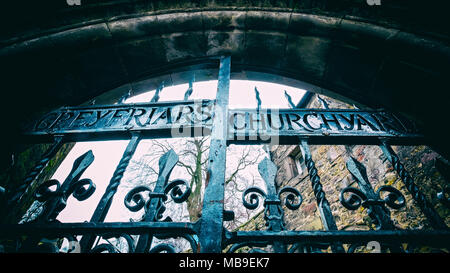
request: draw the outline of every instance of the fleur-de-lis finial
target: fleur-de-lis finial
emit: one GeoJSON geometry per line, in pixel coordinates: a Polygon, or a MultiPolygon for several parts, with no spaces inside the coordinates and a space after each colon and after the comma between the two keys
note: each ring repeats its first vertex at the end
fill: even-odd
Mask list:
{"type": "Polygon", "coordinates": [[[94,156],[91,150],[77,158],[73,164],[72,170],[62,184],[57,180],[54,179],[48,180],[40,185],[34,194],[36,199],[41,202],[46,202],[43,211],[39,216],[39,220],[46,221],[54,221],[58,215],[66,206],[67,200],[70,195],[73,195],[77,200],[82,201],[90,197],[95,190],[95,184],[89,179],[80,179],[80,178],[87,168],[91,165],[94,160],[94,156]],[[57,186],[55,190],[50,189],[55,186],[57,186]]]}

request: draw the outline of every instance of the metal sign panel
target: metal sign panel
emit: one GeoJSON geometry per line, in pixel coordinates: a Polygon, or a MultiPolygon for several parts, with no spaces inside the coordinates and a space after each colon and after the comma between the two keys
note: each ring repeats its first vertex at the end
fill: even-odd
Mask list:
{"type": "Polygon", "coordinates": [[[44,139],[49,136],[56,135],[64,135],[66,141],[71,141],[119,139],[126,139],[130,138],[130,133],[134,131],[138,131],[149,137],[175,137],[192,136],[193,131],[197,134],[208,134],[207,130],[202,131],[211,127],[212,123],[212,112],[214,100],[199,100],[197,101],[163,102],[151,103],[121,104],[113,105],[82,107],[67,107],[61,108],[46,115],[35,124],[34,127],[28,130],[25,135],[44,139]]]}
{"type": "Polygon", "coordinates": [[[298,143],[298,137],[308,139],[309,143],[316,144],[344,144],[348,141],[354,144],[370,144],[379,143],[379,138],[392,138],[394,142],[404,144],[408,142],[423,142],[423,137],[412,123],[401,120],[393,114],[382,111],[370,111],[338,109],[262,109],[258,110],[252,109],[234,109],[229,112],[229,129],[230,142],[235,143],[251,141],[257,138],[261,141],[266,141],[275,144],[283,144],[298,143]]]}
{"type": "MultiPolygon", "coordinates": [[[[230,109],[228,116],[228,143],[258,143],[263,142],[275,144],[289,144],[298,143],[298,137],[305,138],[312,144],[344,144],[348,143],[359,144],[379,144],[379,138],[392,139],[392,143],[403,144],[418,144],[423,142],[423,137],[411,123],[401,120],[393,114],[382,111],[375,111],[324,109],[230,109]]],[[[43,138],[56,135],[64,135],[67,141],[77,141],[103,139],[130,139],[130,132],[139,131],[146,137],[152,138],[165,137],[185,137],[209,135],[211,131],[215,100],[200,100],[198,101],[162,102],[156,103],[122,104],[102,106],[80,107],[68,107],[62,108],[48,114],[38,121],[25,135],[43,138]]]]}

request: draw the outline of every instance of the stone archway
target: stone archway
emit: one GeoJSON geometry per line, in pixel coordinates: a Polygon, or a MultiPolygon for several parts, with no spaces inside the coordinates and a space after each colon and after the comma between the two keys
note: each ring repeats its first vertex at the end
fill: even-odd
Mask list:
{"type": "MultiPolygon", "coordinates": [[[[2,35],[1,61],[3,65],[4,89],[8,94],[8,104],[1,109],[5,128],[12,128],[4,143],[14,142],[22,126],[44,112],[60,106],[81,104],[110,90],[142,79],[174,74],[190,68],[204,69],[206,79],[210,69],[217,66],[216,57],[224,54],[232,56],[234,76],[250,78],[262,75],[254,72],[275,74],[280,79],[289,78],[308,86],[312,91],[373,108],[383,107],[403,114],[423,127],[433,146],[448,158],[449,148],[441,121],[447,115],[445,111],[446,103],[442,98],[446,90],[450,53],[447,30],[439,24],[443,19],[435,14],[437,8],[423,7],[415,1],[395,5],[386,3],[374,10],[364,0],[330,4],[323,1],[304,1],[299,4],[291,3],[296,1],[260,1],[188,1],[182,5],[171,1],[105,1],[101,4],[82,3],[80,7],[69,7],[62,0],[59,4],[36,3],[31,6],[7,9],[11,26],[2,35]],[[410,18],[421,14],[415,23],[410,18]]],[[[177,77],[170,77],[175,84],[177,77]]]]}

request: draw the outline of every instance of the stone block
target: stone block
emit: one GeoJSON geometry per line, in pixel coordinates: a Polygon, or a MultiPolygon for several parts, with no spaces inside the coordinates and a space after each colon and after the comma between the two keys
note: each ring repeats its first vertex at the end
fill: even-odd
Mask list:
{"type": "Polygon", "coordinates": [[[284,61],[288,69],[292,68],[294,71],[294,67],[299,68],[305,76],[311,77],[315,79],[321,79],[324,75],[326,67],[326,56],[328,56],[330,48],[330,42],[329,40],[317,37],[289,34],[287,39],[286,50],[284,61]]]}
{"type": "Polygon", "coordinates": [[[243,62],[248,65],[256,67],[260,66],[264,66],[266,64],[270,64],[274,68],[279,67],[281,62],[280,53],[285,51],[285,46],[286,34],[276,32],[258,31],[247,31],[245,38],[245,49],[243,53],[243,62]]]}
{"type": "Polygon", "coordinates": [[[184,59],[205,57],[206,53],[206,49],[207,41],[205,36],[203,32],[196,31],[198,32],[189,32],[168,34],[161,35],[164,41],[164,45],[166,49],[166,57],[168,62],[180,61],[184,59]]]}
{"type": "Polygon", "coordinates": [[[233,55],[233,60],[242,58],[242,50],[244,43],[245,37],[245,33],[238,30],[232,31],[210,31],[204,32],[207,40],[207,47],[208,49],[206,53],[207,56],[233,55]]]}
{"type": "Polygon", "coordinates": [[[129,74],[132,78],[136,78],[141,76],[148,72],[150,67],[154,67],[166,63],[166,48],[161,38],[157,36],[152,36],[142,39],[134,40],[120,44],[116,47],[129,74]]]}

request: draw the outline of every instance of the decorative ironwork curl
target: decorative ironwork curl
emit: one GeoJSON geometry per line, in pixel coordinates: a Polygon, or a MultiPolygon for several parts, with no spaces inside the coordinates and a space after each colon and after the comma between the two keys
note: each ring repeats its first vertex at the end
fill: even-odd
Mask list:
{"type": "Polygon", "coordinates": [[[257,187],[253,187],[247,188],[244,192],[242,196],[243,205],[248,209],[256,209],[259,205],[259,197],[265,198],[265,205],[270,204],[281,204],[281,195],[287,193],[287,194],[284,200],[284,205],[291,210],[295,210],[299,208],[303,200],[301,195],[299,191],[292,187],[286,186],[281,189],[278,194],[278,199],[267,200],[267,195],[261,188],[257,187]],[[246,200],[249,199],[249,202],[246,200]],[[299,200],[296,202],[294,201],[299,200]]]}
{"type": "Polygon", "coordinates": [[[71,195],[79,201],[83,201],[89,198],[95,191],[96,187],[91,179],[83,179],[72,182],[67,190],[63,190],[61,185],[59,181],[55,179],[51,179],[46,181],[39,186],[33,196],[40,202],[48,201],[54,197],[60,197],[57,213],[61,212],[65,207],[67,198],[71,195]],[[52,190],[52,186],[56,186],[56,189],[52,190]],[[84,187],[87,186],[87,188],[84,187]]]}
{"type": "Polygon", "coordinates": [[[259,205],[259,196],[260,196],[265,199],[266,198],[266,194],[261,188],[257,187],[250,187],[245,190],[242,196],[243,205],[248,209],[252,210],[256,209],[259,205]],[[247,195],[249,195],[249,199],[250,203],[248,202],[247,201],[247,195]]]}
{"type": "Polygon", "coordinates": [[[43,202],[47,201],[50,197],[55,196],[56,196],[59,191],[61,187],[61,185],[59,181],[55,179],[51,179],[44,182],[38,187],[34,194],[35,199],[39,201],[39,202],[43,202]],[[51,188],[56,185],[56,189],[52,190],[51,188]]]}
{"type": "Polygon", "coordinates": [[[187,200],[191,192],[191,190],[187,181],[182,179],[178,179],[173,181],[172,181],[165,187],[164,192],[165,195],[169,194],[169,191],[171,197],[175,203],[181,203],[187,200]],[[182,185],[186,186],[185,187],[184,193],[180,187],[182,185]]]}
{"type": "Polygon", "coordinates": [[[150,194],[152,192],[151,189],[146,186],[140,186],[133,188],[125,197],[124,202],[125,206],[132,212],[136,212],[140,210],[145,206],[146,202],[144,198],[141,193],[147,190],[150,194]]]}
{"type": "Polygon", "coordinates": [[[385,186],[381,186],[377,191],[376,194],[380,197],[382,196],[381,192],[388,192],[387,196],[383,198],[382,199],[387,206],[394,209],[399,209],[405,206],[406,201],[404,197],[400,191],[393,187],[383,185],[385,186]]]}
{"type": "Polygon", "coordinates": [[[382,186],[377,190],[376,194],[378,197],[378,199],[368,199],[366,195],[360,190],[356,188],[350,187],[345,188],[341,191],[339,199],[342,205],[346,208],[350,210],[355,210],[361,207],[368,208],[374,205],[386,205],[393,209],[399,209],[405,206],[405,199],[401,192],[394,188],[390,186],[382,186]],[[387,196],[381,199],[381,192],[388,192],[387,196]],[[350,192],[350,196],[346,198],[345,194],[350,192]]]}
{"type": "Polygon", "coordinates": [[[90,165],[93,162],[94,158],[92,151],[90,150],[75,160],[73,167],[68,176],[62,184],[57,180],[54,179],[48,180],[41,184],[34,193],[34,197],[41,202],[45,202],[45,207],[38,219],[39,220],[50,221],[54,221],[58,215],[66,206],[68,197],[71,195],[78,200],[81,201],[85,200],[93,194],[96,188],[95,184],[89,179],[79,179],[83,173],[90,165]],[[53,191],[51,187],[57,187],[53,191]]]}
{"type": "Polygon", "coordinates": [[[286,186],[281,189],[278,194],[279,199],[283,199],[281,197],[282,194],[287,193],[287,194],[284,200],[284,203],[288,209],[293,210],[295,210],[299,208],[303,201],[302,197],[300,193],[297,189],[292,187],[286,186]],[[297,198],[298,200],[299,201],[295,202],[297,198]]]}
{"type": "Polygon", "coordinates": [[[138,186],[134,188],[125,196],[124,203],[129,210],[133,212],[136,212],[144,208],[146,212],[151,200],[155,198],[159,199],[160,201],[157,207],[156,219],[159,220],[161,219],[163,214],[166,208],[163,203],[168,200],[168,193],[175,203],[181,203],[187,200],[191,192],[191,190],[187,181],[180,179],[176,179],[178,180],[171,181],[164,189],[162,193],[157,192],[153,192],[149,187],[145,186],[138,186]],[[144,192],[148,192],[149,199],[147,201],[142,194],[144,192]],[[185,187],[184,192],[181,188],[182,184],[185,187]]]}
{"type": "Polygon", "coordinates": [[[79,201],[83,201],[90,197],[95,191],[96,187],[94,183],[93,183],[91,179],[82,179],[73,183],[69,191],[71,192],[73,197],[77,199],[79,201]],[[86,186],[88,187],[86,189],[85,185],[86,186]]]}
{"type": "Polygon", "coordinates": [[[347,251],[347,253],[355,253],[355,252],[359,247],[363,247],[367,250],[365,251],[369,251],[372,253],[381,253],[382,251],[382,249],[380,243],[375,241],[369,241],[367,242],[362,242],[354,243],[350,245],[347,251]]]}
{"type": "Polygon", "coordinates": [[[346,208],[350,210],[355,210],[359,208],[367,199],[366,195],[359,190],[359,189],[351,187],[346,187],[348,188],[345,188],[341,191],[339,199],[342,205],[346,208]],[[350,193],[350,195],[348,198],[344,198],[346,193],[350,193]]]}

